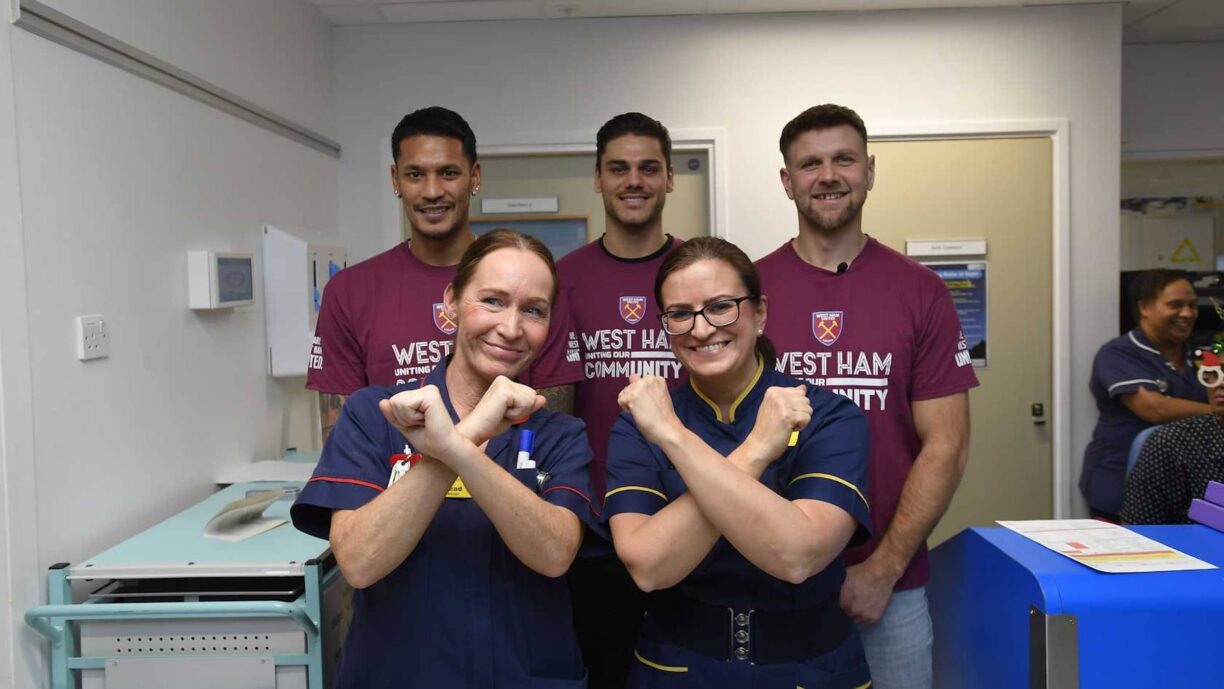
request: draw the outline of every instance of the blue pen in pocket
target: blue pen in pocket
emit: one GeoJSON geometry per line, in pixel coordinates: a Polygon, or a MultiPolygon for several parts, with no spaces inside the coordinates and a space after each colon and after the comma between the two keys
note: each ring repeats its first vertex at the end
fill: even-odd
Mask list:
{"type": "Polygon", "coordinates": [[[519,433],[519,447],[517,457],[516,469],[532,469],[536,468],[536,464],[531,456],[533,450],[534,440],[534,434],[531,430],[521,429],[519,433]]]}

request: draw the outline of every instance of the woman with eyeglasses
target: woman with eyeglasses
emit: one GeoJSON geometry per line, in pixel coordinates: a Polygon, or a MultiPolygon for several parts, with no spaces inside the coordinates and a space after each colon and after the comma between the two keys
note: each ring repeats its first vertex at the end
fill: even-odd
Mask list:
{"type": "Polygon", "coordinates": [[[689,384],[669,393],[662,378],[632,378],[618,399],[624,412],[611,431],[605,510],[618,554],[641,589],[655,592],[636,651],[629,687],[822,687],[848,689],[870,686],[869,673],[858,633],[837,602],[845,571],[840,556],[846,545],[866,540],[870,526],[866,494],[868,428],[862,413],[846,398],[802,384],[775,371],[772,347],[762,335],[768,307],[754,266],[741,249],[719,238],[699,238],[682,244],[665,260],[655,280],[655,295],[673,352],[690,375],[689,384]]]}

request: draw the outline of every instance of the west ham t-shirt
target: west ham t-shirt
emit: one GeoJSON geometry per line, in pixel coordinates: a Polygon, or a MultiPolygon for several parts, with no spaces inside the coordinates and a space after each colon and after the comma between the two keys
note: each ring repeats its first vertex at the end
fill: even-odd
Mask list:
{"type": "MultiPolygon", "coordinates": [[[[656,253],[640,259],[620,259],[609,254],[599,239],[570,253],[559,262],[558,271],[565,295],[559,307],[568,311],[574,326],[566,353],[581,360],[582,378],[575,390],[575,415],[585,421],[594,456],[590,469],[592,488],[597,500],[602,501],[605,488],[607,447],[611,428],[621,410],[617,403],[618,394],[627,385],[629,374],[664,377],[672,387],[688,378],[671,351],[669,341],[658,318],[660,311],[653,297],[654,279],[665,257],[681,241],[668,236],[669,241],[656,253]]],[[[541,358],[540,367],[548,367],[550,362],[541,358]]]]}
{"type": "MultiPolygon", "coordinates": [[[[413,255],[407,241],[337,273],[325,288],[308,365],[307,387],[321,392],[348,395],[363,387],[410,384],[428,374],[452,349],[456,324],[443,312],[444,291],[455,275],[456,266],[434,266],[422,262],[413,255]]],[[[518,377],[521,382],[539,389],[578,381],[577,363],[546,355],[549,350],[566,347],[565,339],[550,337],[536,360],[551,362],[533,366],[518,377]]]]}
{"type": "MultiPolygon", "coordinates": [[[[821,269],[802,261],[790,241],[757,262],[769,308],[766,334],[778,350],[777,370],[842,395],[854,401],[867,416],[870,432],[868,496],[872,514],[872,540],[847,552],[850,564],[861,562],[874,550],[893,516],[907,476],[920,448],[909,403],[956,394],[978,385],[958,317],[946,286],[933,271],[870,238],[843,275],[821,269]]],[[[895,588],[905,589],[923,585],[930,575],[926,546],[922,545],[895,588]]]]}

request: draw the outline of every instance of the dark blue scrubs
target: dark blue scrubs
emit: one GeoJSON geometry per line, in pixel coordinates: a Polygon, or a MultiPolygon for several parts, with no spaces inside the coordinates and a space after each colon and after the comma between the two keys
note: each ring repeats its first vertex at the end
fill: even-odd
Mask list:
{"type": "Polygon", "coordinates": [[[1171,397],[1207,403],[1206,389],[1198,382],[1195,367],[1187,351],[1183,368],[1179,371],[1154,347],[1141,328],[1137,328],[1106,343],[1098,352],[1094,360],[1090,389],[1099,411],[1099,418],[1086,451],[1079,484],[1082,493],[1090,506],[1102,512],[1117,515],[1121,508],[1125,483],[1126,463],[1131,444],[1140,431],[1151,425],[1131,412],[1119,399],[1121,395],[1135,393],[1141,388],[1171,397]]]}
{"type": "MultiPolygon", "coordinates": [[[[808,392],[813,408],[812,421],[800,434],[798,443],[769,466],[760,481],[785,498],[822,500],[842,508],[859,523],[851,545],[866,541],[871,524],[866,501],[868,426],[860,410],[846,398],[811,386],[808,392]]],[[[645,635],[638,642],[629,687],[765,687],[850,689],[860,687],[870,680],[860,638],[852,627],[841,647],[803,661],[768,664],[721,660],[645,635]]],[[[840,558],[798,586],[773,577],[746,560],[725,538],[720,538],[705,559],[684,580],[664,593],[736,610],[796,611],[837,600],[846,571],[840,558]]],[[[629,414],[622,414],[613,429],[610,443],[604,519],[623,512],[652,515],[686,492],[685,481],[661,450],[645,440],[629,414]]],[[[717,407],[690,383],[672,392],[672,402],[680,421],[724,457],[741,445],[753,428],[765,390],[771,386],[794,387],[801,383],[770,368],[762,371],[724,421],[717,407]]]]}
{"type": "MultiPolygon", "coordinates": [[[[572,613],[565,578],[547,578],[526,567],[510,552],[473,498],[446,498],[412,554],[385,578],[353,595],[354,616],[344,650],[337,686],[341,689],[403,688],[576,689],[586,686],[585,671],[572,626],[572,613]]],[[[345,404],[339,421],[327,442],[314,475],[291,509],[294,526],[319,538],[328,539],[332,509],[357,509],[382,493],[389,481],[392,456],[404,452],[405,438],[383,418],[377,403],[409,387],[369,387],[356,392],[345,404]]],[[[537,470],[515,470],[521,428],[535,432],[533,459],[549,476],[540,495],[549,502],[574,511],[584,523],[598,521],[589,497],[588,465],[591,457],[583,423],[572,417],[543,410],[488,443],[485,454],[536,491],[537,470]]],[[[444,361],[423,382],[437,386],[453,418],[457,418],[446,389],[444,361]]]]}

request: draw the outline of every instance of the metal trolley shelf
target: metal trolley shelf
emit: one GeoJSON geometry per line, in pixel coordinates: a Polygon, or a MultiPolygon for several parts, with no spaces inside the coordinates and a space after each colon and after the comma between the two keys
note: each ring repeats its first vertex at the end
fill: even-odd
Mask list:
{"type": "Polygon", "coordinates": [[[203,537],[204,526],[223,506],[260,490],[282,490],[286,495],[266,509],[265,517],[285,517],[301,482],[251,482],[231,485],[198,504],[78,565],[56,564],[48,572],[48,605],[34,607],[25,613],[26,623],[50,642],[52,689],[138,689],[173,686],[181,688],[322,689],[327,685],[348,625],[351,591],[340,576],[328,543],[284,525],[236,543],[203,537]],[[85,602],[73,603],[73,581],[98,582],[85,602]]]}

